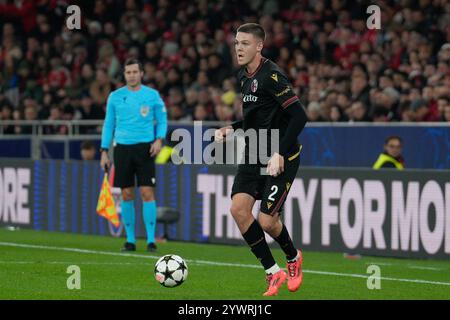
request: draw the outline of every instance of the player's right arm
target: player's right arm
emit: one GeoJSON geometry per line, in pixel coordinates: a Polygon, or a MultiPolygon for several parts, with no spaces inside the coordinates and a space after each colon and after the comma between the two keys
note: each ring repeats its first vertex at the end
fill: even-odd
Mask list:
{"type": "Polygon", "coordinates": [[[110,94],[107,101],[106,113],[104,123],[102,130],[101,147],[101,162],[100,164],[103,169],[106,170],[110,167],[110,160],[108,154],[108,150],[111,144],[113,138],[115,127],[115,107],[113,103],[112,94],[110,94]]]}

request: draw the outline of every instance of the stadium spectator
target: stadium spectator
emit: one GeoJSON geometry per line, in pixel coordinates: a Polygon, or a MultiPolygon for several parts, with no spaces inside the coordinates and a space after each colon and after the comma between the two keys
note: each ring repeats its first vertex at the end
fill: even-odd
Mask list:
{"type": "Polygon", "coordinates": [[[383,28],[379,30],[367,30],[365,23],[366,15],[364,2],[331,1],[332,13],[326,0],[302,1],[287,0],[282,2],[241,0],[238,5],[234,2],[180,1],[135,1],[98,1],[82,7],[83,17],[81,32],[65,28],[65,7],[68,1],[26,1],[22,2],[0,1],[0,92],[15,110],[21,108],[28,97],[35,101],[39,119],[47,119],[52,105],[57,105],[64,111],[68,98],[74,110],[73,119],[84,118],[77,99],[89,94],[94,105],[104,111],[107,96],[113,90],[125,84],[119,67],[127,58],[134,57],[143,59],[145,71],[144,82],[158,90],[167,103],[170,99],[170,89],[177,88],[182,96],[180,106],[173,109],[171,120],[195,118],[195,105],[205,104],[210,120],[219,120],[215,100],[209,96],[214,90],[220,90],[216,95],[224,97],[223,103],[233,107],[235,119],[240,117],[236,105],[241,103],[239,96],[232,94],[240,88],[234,79],[237,68],[236,58],[233,52],[235,27],[251,19],[260,23],[267,31],[267,44],[262,54],[280,65],[293,82],[295,92],[306,106],[315,101],[312,121],[358,121],[350,116],[352,104],[359,101],[365,109],[364,121],[417,121],[416,112],[412,106],[415,100],[422,99],[427,102],[418,113],[422,121],[445,121],[443,111],[439,110],[438,99],[450,99],[450,37],[448,21],[450,6],[444,1],[408,1],[400,3],[382,3],[383,28]],[[65,89],[66,97],[58,97],[57,91],[65,89]]]}
{"type": "MultiPolygon", "coordinates": [[[[27,105],[29,106],[25,106],[24,113],[24,120],[30,121],[34,121],[37,120],[37,112],[34,106],[32,105],[27,105]]],[[[22,125],[24,126],[20,126],[17,133],[24,134],[32,134],[33,132],[33,127],[30,125],[22,125]]]]}
{"type": "Polygon", "coordinates": [[[90,95],[94,103],[99,107],[103,107],[106,103],[106,101],[110,93],[113,89],[113,86],[109,78],[108,74],[106,70],[102,68],[98,68],[96,72],[96,76],[95,80],[91,84],[89,91],[90,95]]]}
{"type": "MultiPolygon", "coordinates": [[[[66,125],[56,124],[50,124],[44,126],[44,134],[53,134],[64,135],[68,133],[68,129],[66,125]]],[[[63,111],[62,109],[59,105],[55,104],[50,107],[50,112],[48,117],[47,120],[52,122],[55,121],[59,121],[64,120],[63,117],[63,111]]]]}
{"type": "MultiPolygon", "coordinates": [[[[0,119],[3,120],[13,120],[13,107],[6,101],[4,101],[1,108],[0,119]]],[[[14,134],[15,132],[14,125],[10,124],[2,127],[3,129],[3,134],[14,134]]]]}
{"type": "Polygon", "coordinates": [[[352,104],[348,111],[348,117],[350,121],[359,122],[364,121],[368,121],[369,119],[367,116],[366,108],[363,103],[364,102],[358,101],[357,101],[353,103],[352,104]]]}
{"type": "Polygon", "coordinates": [[[96,158],[96,148],[95,144],[91,141],[83,141],[81,144],[80,148],[80,152],[82,160],[86,161],[91,160],[95,160],[96,158]]]}

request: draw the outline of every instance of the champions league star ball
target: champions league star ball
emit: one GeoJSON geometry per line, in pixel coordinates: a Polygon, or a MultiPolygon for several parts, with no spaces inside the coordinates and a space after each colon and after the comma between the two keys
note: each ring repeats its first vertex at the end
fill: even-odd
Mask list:
{"type": "Polygon", "coordinates": [[[188,268],[186,263],[181,257],[177,255],[170,254],[162,257],[156,262],[155,269],[155,279],[162,285],[166,287],[175,287],[180,285],[186,280],[188,273],[188,268]]]}

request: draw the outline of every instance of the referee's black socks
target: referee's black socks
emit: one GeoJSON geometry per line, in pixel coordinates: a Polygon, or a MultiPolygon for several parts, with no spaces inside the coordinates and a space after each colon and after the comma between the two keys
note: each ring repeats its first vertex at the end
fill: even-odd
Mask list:
{"type": "Polygon", "coordinates": [[[271,252],[265,239],[264,231],[255,219],[248,229],[243,235],[243,237],[250,247],[253,253],[262,264],[265,270],[267,270],[272,267],[276,264],[271,252]]]}
{"type": "Polygon", "coordinates": [[[293,242],[290,237],[288,232],[284,224],[281,232],[279,236],[273,239],[280,245],[280,246],[283,251],[285,254],[288,261],[290,261],[296,258],[298,253],[296,248],[294,246],[293,242]]]}

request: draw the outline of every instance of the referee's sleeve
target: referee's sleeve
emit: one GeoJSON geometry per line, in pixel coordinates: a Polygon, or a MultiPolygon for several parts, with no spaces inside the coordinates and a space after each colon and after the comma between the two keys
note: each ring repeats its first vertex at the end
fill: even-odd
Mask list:
{"type": "Polygon", "coordinates": [[[158,92],[156,98],[155,105],[153,109],[154,110],[154,114],[156,121],[156,139],[165,139],[167,132],[167,126],[168,128],[167,120],[167,113],[165,104],[158,92]]]}
{"type": "Polygon", "coordinates": [[[291,86],[286,76],[282,73],[277,71],[272,71],[274,72],[270,73],[268,79],[265,79],[265,88],[277,103],[284,109],[285,109],[292,104],[299,101],[299,99],[293,91],[291,86]]]}
{"type": "Polygon", "coordinates": [[[105,149],[109,149],[110,146],[113,138],[115,127],[115,108],[111,94],[108,97],[106,109],[106,113],[104,122],[102,130],[101,147],[105,149]]]}

